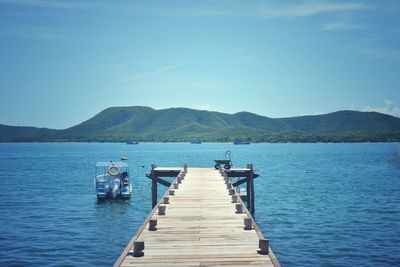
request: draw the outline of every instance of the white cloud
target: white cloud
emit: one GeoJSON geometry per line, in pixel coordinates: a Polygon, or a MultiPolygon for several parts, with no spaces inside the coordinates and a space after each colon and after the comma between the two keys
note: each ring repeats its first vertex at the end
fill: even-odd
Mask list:
{"type": "Polygon", "coordinates": [[[110,89],[127,84],[131,83],[132,82],[148,78],[168,71],[176,68],[182,66],[182,64],[176,64],[172,65],[166,66],[157,70],[145,73],[136,74],[130,75],[127,77],[116,82],[108,88],[110,89]]]}
{"type": "Polygon", "coordinates": [[[245,17],[268,18],[291,18],[311,16],[322,13],[346,11],[362,10],[371,9],[372,7],[364,3],[355,3],[351,2],[345,3],[335,3],[312,1],[305,1],[298,4],[281,5],[273,4],[264,4],[258,5],[250,4],[247,2],[241,2],[241,4],[234,4],[223,6],[219,6],[215,5],[206,7],[202,6],[190,7],[186,6],[166,8],[161,8],[154,10],[154,13],[161,15],[176,16],[234,16],[245,17]]]}
{"type": "Polygon", "coordinates": [[[209,7],[201,6],[197,6],[191,7],[193,6],[166,6],[160,7],[151,10],[146,10],[148,14],[152,14],[164,16],[192,17],[199,17],[222,16],[232,16],[237,15],[234,9],[229,9],[223,6],[215,6],[209,7]]]}
{"type": "Polygon", "coordinates": [[[382,113],[398,117],[400,117],[400,108],[395,105],[394,102],[393,102],[389,100],[384,100],[384,105],[381,107],[372,107],[368,106],[363,109],[363,111],[373,111],[382,113]]]}
{"type": "Polygon", "coordinates": [[[0,0],[0,4],[19,5],[24,6],[39,7],[43,8],[64,9],[86,9],[90,6],[81,2],[81,3],[70,1],[69,1],[37,0],[0,0]]]}
{"type": "Polygon", "coordinates": [[[353,30],[366,29],[366,26],[359,24],[344,23],[340,22],[335,22],[337,23],[328,23],[321,25],[321,30],[326,31],[338,31],[353,30]]]}
{"type": "Polygon", "coordinates": [[[386,59],[396,60],[400,60],[400,50],[396,49],[380,47],[358,47],[353,49],[359,53],[371,58],[386,59]]]}
{"type": "Polygon", "coordinates": [[[279,7],[273,6],[263,6],[258,9],[257,15],[260,17],[266,17],[264,18],[273,17],[279,17],[288,18],[303,17],[315,15],[322,13],[360,10],[371,9],[372,7],[364,3],[345,3],[313,2],[315,1],[309,2],[303,2],[303,3],[284,6],[279,7]]]}
{"type": "Polygon", "coordinates": [[[339,3],[335,2],[304,1],[297,4],[281,5],[283,4],[267,4],[255,5],[244,1],[239,4],[230,3],[229,5],[222,5],[217,2],[207,6],[203,5],[187,5],[183,4],[178,6],[164,5],[153,5],[149,6],[141,4],[137,2],[128,2],[123,4],[110,2],[76,1],[54,0],[0,0],[0,4],[16,5],[42,8],[80,10],[93,10],[109,12],[129,13],[168,16],[194,16],[192,17],[225,16],[256,17],[261,18],[290,18],[303,17],[315,15],[322,13],[348,11],[371,9],[371,6],[361,2],[343,2],[339,3]]]}
{"type": "Polygon", "coordinates": [[[12,36],[25,39],[50,40],[61,39],[63,39],[66,37],[64,31],[61,29],[52,28],[46,27],[22,25],[21,25],[10,28],[4,29],[0,29],[0,36],[12,36]]]}

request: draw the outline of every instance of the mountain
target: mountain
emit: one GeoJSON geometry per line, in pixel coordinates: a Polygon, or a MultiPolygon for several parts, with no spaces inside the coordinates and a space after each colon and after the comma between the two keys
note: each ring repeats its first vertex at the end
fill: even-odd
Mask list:
{"type": "Polygon", "coordinates": [[[0,142],[15,142],[22,141],[31,142],[40,140],[42,136],[46,136],[58,130],[53,130],[45,128],[28,127],[22,126],[9,126],[0,124],[0,142]]]}
{"type": "Polygon", "coordinates": [[[314,133],[335,133],[357,131],[366,131],[368,132],[380,130],[385,131],[399,131],[399,118],[380,113],[374,112],[341,111],[335,112],[323,115],[306,116],[287,118],[281,120],[287,123],[294,131],[314,133]]]}
{"type": "Polygon", "coordinates": [[[134,106],[136,107],[115,107],[107,108],[88,120],[70,128],[58,130],[30,127],[20,127],[0,125],[0,141],[4,142],[25,141],[37,141],[41,142],[48,141],[75,141],[124,142],[132,140],[145,141],[190,141],[194,139],[204,141],[215,141],[220,142],[241,139],[249,141],[285,142],[343,142],[386,141],[400,141],[400,118],[375,112],[339,111],[323,115],[303,116],[287,118],[270,118],[247,112],[242,112],[231,114],[182,108],[174,108],[158,110],[147,107],[134,106]]]}

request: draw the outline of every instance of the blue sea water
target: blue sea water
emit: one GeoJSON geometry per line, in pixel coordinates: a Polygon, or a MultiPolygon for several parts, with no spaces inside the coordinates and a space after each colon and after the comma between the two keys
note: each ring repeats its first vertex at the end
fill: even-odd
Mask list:
{"type": "MultiPolygon", "coordinates": [[[[1,143],[0,151],[0,266],[108,266],[112,265],[148,214],[151,209],[150,181],[144,176],[152,163],[162,166],[180,166],[187,161],[190,166],[213,167],[213,159],[222,159],[226,150],[231,149],[234,167],[243,167],[248,163],[253,163],[257,173],[262,174],[255,182],[256,204],[255,218],[271,246],[282,266],[400,266],[400,143],[351,144],[253,144],[244,146],[204,143],[200,145],[163,143],[142,143],[138,145],[86,143],[1,143]],[[128,156],[134,185],[133,197],[130,202],[116,201],[97,203],[93,187],[94,166],[97,161],[118,159],[122,156],[128,156]]],[[[160,186],[160,196],[164,189],[160,186]]]]}

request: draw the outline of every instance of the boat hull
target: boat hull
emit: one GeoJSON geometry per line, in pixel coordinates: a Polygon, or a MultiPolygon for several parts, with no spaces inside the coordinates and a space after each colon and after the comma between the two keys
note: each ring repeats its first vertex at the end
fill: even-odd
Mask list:
{"type": "Polygon", "coordinates": [[[119,199],[117,198],[129,199],[131,198],[132,186],[129,178],[114,177],[110,175],[101,174],[97,176],[94,181],[97,199],[101,200],[112,199],[119,199]]]}

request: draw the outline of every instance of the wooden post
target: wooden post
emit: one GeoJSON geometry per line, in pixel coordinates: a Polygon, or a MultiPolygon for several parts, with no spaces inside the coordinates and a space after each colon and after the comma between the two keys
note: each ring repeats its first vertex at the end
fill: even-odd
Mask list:
{"type": "Polygon", "coordinates": [[[237,203],[238,201],[238,195],[232,195],[232,203],[237,203]]]}
{"type": "Polygon", "coordinates": [[[265,254],[263,255],[269,254],[269,240],[264,238],[260,239],[259,240],[259,246],[260,250],[257,252],[260,254],[265,254]]]}
{"type": "Polygon", "coordinates": [[[254,173],[252,168],[250,183],[251,185],[251,207],[250,214],[251,212],[252,216],[254,216],[255,210],[255,200],[254,183],[253,175],[254,173]]]}
{"type": "Polygon", "coordinates": [[[230,188],[229,191],[229,195],[234,195],[235,193],[235,189],[234,188],[230,188]]]}
{"type": "Polygon", "coordinates": [[[177,177],[177,183],[182,183],[182,177],[183,176],[179,175],[177,177]]]}
{"type": "Polygon", "coordinates": [[[247,193],[248,197],[247,201],[248,205],[248,209],[253,216],[254,214],[255,208],[254,199],[255,201],[254,186],[254,174],[253,165],[251,164],[247,164],[247,168],[251,170],[250,171],[248,177],[248,183],[247,183],[249,192],[248,190],[247,193]]]}
{"type": "Polygon", "coordinates": [[[145,254],[144,253],[143,251],[145,247],[144,245],[144,241],[139,240],[135,240],[137,241],[134,241],[133,248],[133,256],[136,257],[141,257],[145,254]]]}
{"type": "Polygon", "coordinates": [[[238,203],[234,206],[236,206],[236,213],[239,214],[243,213],[243,207],[241,203],[238,203]]]}
{"type": "Polygon", "coordinates": [[[151,171],[152,187],[151,186],[152,194],[152,208],[154,208],[157,204],[157,182],[156,178],[157,178],[154,170],[156,167],[155,163],[154,165],[153,163],[151,166],[151,171]]]}
{"type": "Polygon", "coordinates": [[[246,200],[246,205],[248,210],[251,211],[251,181],[250,181],[252,177],[252,164],[247,164],[247,169],[250,169],[250,171],[247,175],[246,188],[247,199],[246,200]]]}
{"type": "Polygon", "coordinates": [[[165,204],[169,204],[169,197],[168,196],[164,196],[163,199],[163,203],[165,204]]]}
{"type": "Polygon", "coordinates": [[[230,181],[229,177],[225,174],[224,177],[225,184],[229,183],[230,181]]]}
{"type": "Polygon", "coordinates": [[[244,230],[251,230],[252,228],[252,219],[250,218],[244,218],[244,230]]]}
{"type": "Polygon", "coordinates": [[[157,219],[150,219],[149,222],[149,226],[148,230],[151,231],[156,231],[157,229],[157,219]]]}
{"type": "Polygon", "coordinates": [[[165,205],[159,205],[158,208],[158,215],[165,215],[166,207],[165,205]]]}

